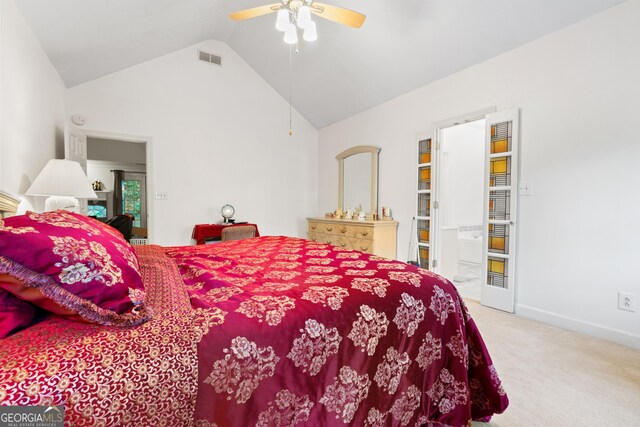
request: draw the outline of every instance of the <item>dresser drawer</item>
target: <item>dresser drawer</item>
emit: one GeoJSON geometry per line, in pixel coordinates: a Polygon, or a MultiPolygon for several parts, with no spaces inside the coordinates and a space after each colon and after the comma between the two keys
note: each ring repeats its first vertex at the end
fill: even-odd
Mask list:
{"type": "Polygon", "coordinates": [[[337,236],[335,241],[335,245],[347,249],[356,250],[369,253],[372,253],[373,247],[373,240],[369,239],[363,239],[355,237],[345,236],[337,236]]]}
{"type": "Polygon", "coordinates": [[[330,244],[335,245],[336,243],[336,236],[329,234],[325,233],[311,233],[310,231],[309,235],[309,239],[315,241],[319,243],[330,244]],[[312,234],[313,234],[313,238],[312,239],[312,234]]]}
{"type": "Polygon", "coordinates": [[[316,233],[320,231],[321,229],[322,223],[317,222],[313,221],[308,221],[308,232],[311,233],[316,233]]]}
{"type": "Polygon", "coordinates": [[[356,223],[351,224],[340,224],[336,225],[336,234],[342,236],[373,239],[374,228],[360,225],[356,223]]]}
{"type": "Polygon", "coordinates": [[[316,222],[310,221],[308,225],[308,230],[311,234],[312,232],[319,233],[332,235],[336,235],[340,234],[339,229],[341,228],[339,224],[328,223],[316,222]]]}
{"type": "Polygon", "coordinates": [[[356,221],[334,220],[318,218],[307,218],[308,222],[308,238],[316,242],[331,244],[346,249],[356,250],[381,256],[387,257],[392,259],[396,257],[396,236],[397,222],[385,221],[356,221]]]}

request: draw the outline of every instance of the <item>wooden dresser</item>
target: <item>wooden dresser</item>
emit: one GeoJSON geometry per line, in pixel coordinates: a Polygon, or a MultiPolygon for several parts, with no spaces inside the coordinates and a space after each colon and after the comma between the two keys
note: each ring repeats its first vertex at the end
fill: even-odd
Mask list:
{"type": "Polygon", "coordinates": [[[308,224],[308,238],[311,240],[369,253],[396,260],[397,244],[397,229],[398,223],[394,221],[370,221],[342,220],[319,218],[307,218],[308,224]]]}

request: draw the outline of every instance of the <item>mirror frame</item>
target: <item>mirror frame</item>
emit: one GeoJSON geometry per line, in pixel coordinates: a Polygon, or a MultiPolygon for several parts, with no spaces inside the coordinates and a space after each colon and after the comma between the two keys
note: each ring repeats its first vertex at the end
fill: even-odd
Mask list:
{"type": "Polygon", "coordinates": [[[338,163],[338,173],[339,177],[338,182],[338,208],[344,211],[343,201],[344,195],[344,160],[349,157],[357,154],[366,153],[371,153],[371,203],[370,210],[366,214],[376,214],[378,210],[378,161],[381,148],[374,146],[362,146],[356,146],[343,151],[336,156],[338,163]]]}

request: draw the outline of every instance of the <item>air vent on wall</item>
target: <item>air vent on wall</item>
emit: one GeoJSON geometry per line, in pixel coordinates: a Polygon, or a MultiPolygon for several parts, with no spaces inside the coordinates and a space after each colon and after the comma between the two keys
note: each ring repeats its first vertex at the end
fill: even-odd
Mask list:
{"type": "Polygon", "coordinates": [[[222,57],[205,51],[199,50],[198,51],[198,57],[200,61],[212,64],[221,66],[222,64],[222,57]]]}

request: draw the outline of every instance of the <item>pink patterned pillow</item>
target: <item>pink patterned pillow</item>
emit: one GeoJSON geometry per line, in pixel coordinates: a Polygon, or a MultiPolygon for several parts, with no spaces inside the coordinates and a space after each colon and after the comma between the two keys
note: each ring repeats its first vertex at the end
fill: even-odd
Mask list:
{"type": "Polygon", "coordinates": [[[23,329],[31,324],[37,315],[37,311],[36,307],[29,303],[19,299],[2,289],[0,289],[0,339],[4,338],[21,329],[23,329]]]}
{"type": "Polygon", "coordinates": [[[151,317],[151,312],[144,304],[144,291],[137,258],[131,246],[125,241],[117,230],[88,217],[64,211],[55,211],[39,214],[30,212],[25,215],[8,218],[0,222],[0,272],[17,280],[0,280],[0,287],[21,298],[61,315],[72,317],[77,314],[84,320],[101,324],[129,326],[142,323],[151,317]]]}

